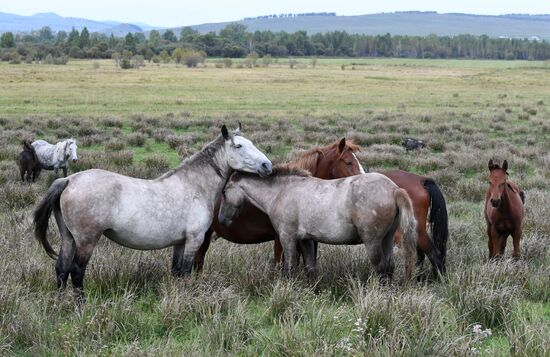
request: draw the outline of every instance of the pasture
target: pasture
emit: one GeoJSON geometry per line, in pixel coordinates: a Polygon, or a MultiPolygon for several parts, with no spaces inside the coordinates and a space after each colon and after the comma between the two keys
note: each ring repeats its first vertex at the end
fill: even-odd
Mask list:
{"type": "MultiPolygon", "coordinates": [[[[550,220],[550,67],[544,62],[374,59],[319,59],[315,68],[304,58],[292,70],[282,58],[268,68],[229,68],[215,68],[213,59],[195,70],[169,64],[148,65],[138,70],[118,70],[112,61],[71,61],[65,66],[0,63],[0,283],[0,353],[29,355],[60,354],[109,355],[314,355],[517,355],[540,356],[550,354],[550,220]],[[245,246],[217,239],[207,254],[203,273],[177,280],[170,275],[171,249],[143,252],[124,248],[102,237],[86,273],[87,302],[79,312],[69,291],[59,296],[55,284],[54,263],[33,237],[31,213],[53,180],[50,171],[43,171],[37,184],[21,184],[15,160],[25,139],[43,139],[53,142],[73,136],[79,145],[79,162],[71,166],[71,172],[99,167],[135,177],[154,178],[171,168],[218,135],[221,123],[234,126],[241,120],[245,135],[275,163],[283,162],[316,145],[325,145],[343,136],[363,146],[358,159],[370,171],[398,168],[433,177],[446,196],[449,213],[448,274],[440,281],[404,283],[402,258],[398,255],[395,281],[387,287],[377,284],[363,246],[319,246],[318,279],[310,283],[303,277],[287,278],[273,269],[273,243],[245,246]],[[503,261],[489,262],[483,210],[489,159],[508,160],[510,175],[526,192],[526,208],[520,261],[510,259],[511,237],[503,261]],[[407,153],[399,142],[409,136],[423,140],[429,148],[407,153]]],[[[49,239],[57,250],[60,239],[57,229],[50,228],[49,239]]]]}

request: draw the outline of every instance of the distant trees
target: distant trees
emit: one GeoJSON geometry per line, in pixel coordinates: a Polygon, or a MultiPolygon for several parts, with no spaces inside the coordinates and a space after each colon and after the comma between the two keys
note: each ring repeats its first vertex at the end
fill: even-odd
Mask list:
{"type": "Polygon", "coordinates": [[[14,36],[12,32],[6,32],[2,34],[0,38],[0,47],[3,48],[11,48],[15,47],[15,40],[14,36]]]}
{"type": "MultiPolygon", "coordinates": [[[[127,52],[131,54],[125,57],[130,67],[132,57],[136,55],[141,56],[146,60],[167,63],[173,60],[178,64],[183,63],[191,67],[195,66],[207,56],[227,58],[246,58],[245,65],[255,66],[260,57],[264,66],[270,66],[272,56],[282,58],[305,56],[318,58],[324,56],[374,57],[429,58],[464,58],[542,60],[550,59],[550,43],[546,41],[533,41],[526,39],[492,38],[485,36],[464,35],[450,36],[413,36],[384,34],[380,35],[370,35],[350,34],[344,31],[334,31],[309,35],[304,30],[292,33],[264,31],[249,32],[242,23],[231,23],[217,33],[213,32],[202,34],[188,26],[179,30],[179,40],[173,30],[167,30],[162,33],[153,29],[147,38],[143,33],[129,33],[122,37],[97,33],[90,33],[86,27],[80,31],[73,28],[69,33],[62,31],[55,33],[48,27],[26,34],[16,34],[7,31],[0,36],[0,58],[9,61],[13,58],[12,52],[16,51],[26,62],[45,59],[49,54],[55,59],[65,55],[74,58],[110,58],[116,53],[127,52]],[[183,57],[188,54],[188,63],[183,57]]],[[[322,16],[333,16],[327,13],[322,16]]]]}

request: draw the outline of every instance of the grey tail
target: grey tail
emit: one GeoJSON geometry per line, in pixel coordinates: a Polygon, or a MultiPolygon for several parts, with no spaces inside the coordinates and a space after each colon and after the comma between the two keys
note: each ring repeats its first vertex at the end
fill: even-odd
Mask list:
{"type": "Polygon", "coordinates": [[[57,254],[53,249],[47,239],[47,231],[50,217],[54,209],[55,210],[60,210],[60,197],[69,182],[69,178],[62,178],[54,181],[48,190],[45,196],[39,204],[34,213],[35,236],[42,245],[47,254],[53,259],[57,259],[57,254]]]}

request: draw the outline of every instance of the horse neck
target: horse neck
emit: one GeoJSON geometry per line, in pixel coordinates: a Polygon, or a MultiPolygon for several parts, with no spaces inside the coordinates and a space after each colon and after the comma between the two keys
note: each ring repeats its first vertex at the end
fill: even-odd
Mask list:
{"type": "Polygon", "coordinates": [[[225,149],[222,147],[215,152],[211,160],[201,160],[200,157],[192,158],[189,162],[185,162],[172,174],[163,176],[159,179],[167,179],[175,175],[187,185],[191,185],[202,188],[206,195],[206,200],[214,204],[217,198],[221,193],[227,181],[233,170],[229,165],[225,153],[225,149]]]}
{"type": "Polygon", "coordinates": [[[510,199],[511,189],[509,188],[507,183],[505,183],[503,191],[502,191],[500,208],[504,211],[509,211],[511,207],[510,206],[510,199]]]}
{"type": "Polygon", "coordinates": [[[280,180],[282,179],[278,177],[267,178],[263,179],[253,177],[255,178],[242,178],[240,184],[249,202],[265,213],[268,212],[276,200],[278,200],[279,194],[285,185],[280,180]]]}
{"type": "Polygon", "coordinates": [[[316,164],[315,172],[312,171],[313,176],[324,179],[332,179],[334,178],[331,171],[331,164],[334,159],[335,161],[335,155],[334,148],[330,147],[331,148],[325,149],[320,151],[320,157],[316,164]]]}

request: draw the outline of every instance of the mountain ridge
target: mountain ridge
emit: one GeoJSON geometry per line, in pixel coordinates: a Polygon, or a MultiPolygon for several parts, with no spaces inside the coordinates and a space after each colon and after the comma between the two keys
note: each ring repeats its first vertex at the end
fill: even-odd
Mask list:
{"type": "MultiPolygon", "coordinates": [[[[468,33],[474,35],[487,35],[491,37],[528,38],[550,40],[550,14],[514,14],[492,15],[457,13],[440,13],[433,11],[401,11],[361,15],[343,15],[279,16],[267,15],[233,21],[205,23],[188,26],[204,34],[213,31],[218,32],[230,23],[240,23],[246,26],[249,32],[259,31],[288,32],[305,31],[310,34],[334,31],[344,31],[354,34],[376,35],[388,33],[395,35],[411,35],[426,36],[430,34],[441,36],[451,36],[468,33]]],[[[8,31],[15,32],[29,32],[48,26],[54,31],[70,31],[73,27],[78,30],[87,27],[89,31],[123,36],[130,32],[147,32],[155,28],[164,32],[167,28],[152,26],[140,22],[132,23],[125,23],[117,21],[98,21],[73,17],[64,17],[52,12],[47,12],[26,16],[0,12],[0,33],[8,31]]],[[[187,26],[169,28],[178,35],[182,28],[187,26]]]]}

